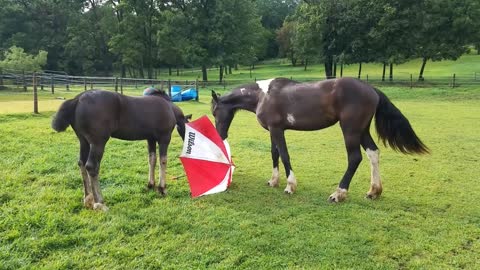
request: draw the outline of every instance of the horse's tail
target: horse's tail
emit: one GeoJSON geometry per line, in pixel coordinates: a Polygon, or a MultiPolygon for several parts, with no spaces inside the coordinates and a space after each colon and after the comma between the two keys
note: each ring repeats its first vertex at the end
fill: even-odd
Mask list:
{"type": "Polygon", "coordinates": [[[424,154],[429,153],[429,149],[417,136],[407,119],[393,103],[388,99],[386,95],[379,90],[375,89],[379,97],[379,101],[375,116],[375,122],[377,133],[385,146],[388,144],[394,151],[399,151],[405,154],[414,154],[412,153],[424,154]]]}
{"type": "Polygon", "coordinates": [[[51,126],[55,131],[60,132],[65,131],[68,127],[72,123],[74,119],[75,111],[78,101],[77,97],[74,99],[68,100],[63,103],[60,107],[58,111],[53,117],[51,124],[51,126]]]}

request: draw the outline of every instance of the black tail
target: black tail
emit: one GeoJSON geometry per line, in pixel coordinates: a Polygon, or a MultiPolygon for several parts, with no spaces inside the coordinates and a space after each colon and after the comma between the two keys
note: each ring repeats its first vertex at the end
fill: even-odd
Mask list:
{"type": "Polygon", "coordinates": [[[377,132],[384,145],[388,145],[393,149],[401,152],[405,154],[414,154],[412,153],[424,154],[429,153],[429,149],[417,136],[407,119],[393,103],[388,99],[386,95],[379,90],[375,89],[380,98],[375,115],[375,123],[377,132]]]}
{"type": "Polygon", "coordinates": [[[74,99],[68,100],[63,103],[60,107],[58,111],[53,117],[51,124],[51,126],[55,131],[60,132],[65,131],[68,127],[73,122],[75,113],[75,109],[77,104],[78,99],[76,98],[74,99]]]}

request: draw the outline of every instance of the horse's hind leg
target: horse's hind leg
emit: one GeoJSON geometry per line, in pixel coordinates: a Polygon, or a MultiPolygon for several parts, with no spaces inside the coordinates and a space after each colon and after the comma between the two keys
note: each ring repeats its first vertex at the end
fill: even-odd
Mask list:
{"type": "Polygon", "coordinates": [[[90,144],[90,151],[86,165],[86,169],[88,173],[90,179],[94,201],[93,210],[100,210],[107,211],[108,209],[105,204],[102,196],[98,179],[99,172],[101,159],[102,159],[106,142],[104,141],[100,143],[90,144]]]}
{"type": "Polygon", "coordinates": [[[379,150],[377,146],[371,136],[367,128],[363,134],[362,133],[361,144],[366,152],[367,156],[370,161],[371,171],[371,183],[370,190],[366,193],[366,198],[374,199],[381,195],[382,191],[382,186],[379,169],[379,150]]]}
{"type": "Polygon", "coordinates": [[[266,184],[272,187],[278,187],[279,183],[279,156],[280,156],[277,148],[272,139],[271,142],[271,152],[272,160],[273,164],[272,175],[271,179],[266,184]]]}
{"type": "Polygon", "coordinates": [[[156,142],[153,140],[148,140],[149,163],[149,181],[147,187],[149,189],[154,189],[155,185],[155,176],[156,156],[156,142]]]}
{"type": "Polygon", "coordinates": [[[362,159],[362,156],[360,150],[360,141],[361,133],[347,128],[341,123],[342,130],[344,137],[348,158],[348,166],[346,171],[335,192],[329,196],[329,202],[340,202],[346,199],[347,193],[351,180],[357,169],[362,159]]]}
{"type": "Polygon", "coordinates": [[[88,208],[93,208],[94,200],[91,183],[86,169],[85,165],[87,162],[88,157],[90,149],[90,145],[86,139],[80,136],[78,136],[78,137],[80,144],[80,155],[78,163],[82,177],[84,189],[84,206],[88,208]]]}
{"type": "Polygon", "coordinates": [[[158,191],[161,195],[166,195],[166,176],[167,158],[167,154],[168,146],[170,141],[170,137],[166,142],[159,143],[160,161],[160,173],[159,171],[160,176],[158,191]]]}

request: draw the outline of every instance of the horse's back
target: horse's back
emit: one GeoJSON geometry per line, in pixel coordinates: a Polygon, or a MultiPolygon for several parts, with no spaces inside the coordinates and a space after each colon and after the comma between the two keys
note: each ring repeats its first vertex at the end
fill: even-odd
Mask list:
{"type": "Polygon", "coordinates": [[[101,90],[94,90],[85,92],[77,97],[78,101],[75,116],[75,130],[89,137],[99,137],[105,139],[111,136],[116,138],[128,140],[154,139],[158,139],[173,130],[175,123],[175,118],[169,101],[161,97],[154,96],[136,97],[132,97],[126,96],[113,92],[101,90]]]}
{"type": "Polygon", "coordinates": [[[315,130],[325,128],[334,124],[338,121],[355,115],[356,114],[364,118],[371,118],[375,112],[376,106],[378,102],[378,96],[372,87],[360,81],[350,78],[340,78],[320,81],[316,82],[300,83],[286,79],[276,80],[272,81],[270,88],[259,105],[257,112],[257,117],[262,125],[266,128],[270,126],[279,126],[287,129],[304,130],[315,130]]]}

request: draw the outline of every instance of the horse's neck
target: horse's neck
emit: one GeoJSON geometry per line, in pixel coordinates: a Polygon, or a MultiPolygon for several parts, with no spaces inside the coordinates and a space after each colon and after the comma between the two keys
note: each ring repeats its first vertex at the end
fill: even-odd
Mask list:
{"type": "Polygon", "coordinates": [[[249,111],[255,113],[256,111],[257,106],[260,100],[263,96],[263,92],[254,90],[244,90],[243,93],[241,89],[235,93],[235,98],[236,102],[234,102],[235,106],[234,104],[235,109],[240,109],[249,111]]]}

